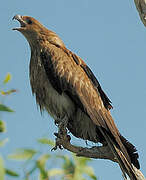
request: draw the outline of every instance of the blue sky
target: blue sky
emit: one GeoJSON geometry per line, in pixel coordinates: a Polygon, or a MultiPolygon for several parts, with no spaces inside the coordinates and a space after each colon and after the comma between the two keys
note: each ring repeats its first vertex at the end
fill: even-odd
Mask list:
{"type": "MultiPolygon", "coordinates": [[[[141,170],[145,175],[146,169],[146,146],[145,135],[146,123],[145,117],[146,111],[146,35],[146,29],[141,22],[133,1],[120,1],[114,0],[110,1],[88,0],[66,0],[22,1],[15,0],[11,1],[6,0],[1,2],[0,11],[0,20],[1,24],[0,31],[0,47],[1,51],[0,70],[0,80],[2,81],[8,71],[14,77],[7,87],[18,89],[18,93],[7,98],[5,103],[14,109],[16,112],[12,114],[1,114],[1,119],[5,120],[7,124],[7,132],[3,137],[10,137],[10,141],[1,151],[4,156],[16,149],[22,147],[36,147],[35,140],[40,137],[46,135],[54,140],[53,134],[55,129],[52,119],[46,114],[42,117],[36,107],[35,98],[32,96],[29,81],[29,67],[30,51],[28,43],[25,39],[19,32],[15,32],[10,29],[19,25],[17,22],[12,21],[12,17],[16,14],[32,16],[37,19],[49,29],[55,31],[62,39],[68,48],[83,58],[84,60],[91,68],[100,82],[103,88],[113,102],[114,109],[112,110],[112,114],[121,133],[137,147],[140,157],[141,170]]],[[[93,160],[92,165],[99,179],[122,179],[120,170],[117,165],[109,161],[99,160],[93,160]]],[[[12,167],[13,163],[7,162],[7,166],[12,167]]]]}

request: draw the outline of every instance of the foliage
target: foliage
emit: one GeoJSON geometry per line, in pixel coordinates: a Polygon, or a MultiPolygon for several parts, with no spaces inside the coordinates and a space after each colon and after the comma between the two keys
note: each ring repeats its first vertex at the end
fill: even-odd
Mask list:
{"type": "MultiPolygon", "coordinates": [[[[17,91],[13,89],[9,90],[5,90],[5,91],[1,89],[2,87],[5,88],[5,86],[11,79],[12,78],[10,73],[8,73],[3,81],[1,86],[0,89],[0,112],[15,112],[12,109],[3,104],[1,103],[3,102],[1,102],[3,98],[4,98],[8,95],[13,94],[11,93],[15,92],[17,91]]],[[[4,163],[4,161],[2,155],[0,155],[0,180],[4,180],[5,178],[5,174],[9,175],[15,177],[13,176],[17,177],[18,175],[17,173],[11,170],[5,168],[4,163]]],[[[2,133],[6,132],[6,123],[2,120],[0,120],[0,133],[2,133]]],[[[0,147],[4,146],[6,143],[7,141],[8,143],[8,138],[4,138],[6,139],[0,139],[0,147]]]]}
{"type": "MultiPolygon", "coordinates": [[[[91,178],[89,179],[95,180],[97,179],[92,168],[88,166],[88,162],[92,160],[85,158],[81,158],[77,157],[73,154],[67,155],[60,155],[57,153],[53,153],[47,152],[45,153],[40,151],[40,144],[45,150],[44,146],[48,146],[52,147],[54,146],[54,142],[47,138],[42,138],[37,140],[38,145],[39,143],[39,148],[37,149],[30,149],[22,148],[18,149],[13,153],[12,153],[7,157],[11,160],[20,161],[24,164],[23,168],[24,176],[23,180],[28,180],[33,179],[34,174],[38,176],[37,180],[49,180],[53,179],[70,180],[84,180],[87,176],[91,178]],[[62,168],[56,168],[56,164],[58,164],[59,161],[60,165],[58,166],[62,168]],[[52,166],[54,165],[55,167],[52,166]]],[[[0,157],[0,180],[4,180],[7,174],[8,175],[16,179],[20,178],[19,174],[5,167],[4,159],[1,154],[0,157]]],[[[13,89],[9,90],[4,90],[0,89],[0,112],[10,113],[14,112],[13,110],[5,105],[1,101],[3,99],[14,92],[16,92],[17,91],[13,89]]],[[[6,132],[6,123],[2,120],[0,120],[0,133],[2,133],[6,132]]],[[[4,89],[6,84],[11,80],[11,75],[8,73],[5,78],[2,84],[3,89],[4,89]]],[[[0,139],[0,148],[5,145],[7,141],[8,143],[8,138],[4,138],[6,139],[0,139]]]]}
{"type": "MultiPolygon", "coordinates": [[[[9,155],[9,158],[16,160],[26,161],[25,162],[25,169],[27,169],[27,171],[25,171],[25,179],[29,180],[30,178],[31,180],[31,175],[34,174],[39,171],[38,175],[38,179],[41,180],[50,180],[53,178],[65,180],[85,180],[85,177],[89,175],[90,179],[95,180],[97,179],[92,168],[87,165],[89,161],[92,161],[88,158],[81,158],[77,157],[73,154],[69,155],[59,155],[55,153],[43,153],[39,151],[41,150],[31,149],[18,149],[13,154],[9,155]],[[56,161],[58,162],[59,158],[61,161],[61,168],[53,168],[52,164],[56,164],[51,162],[56,161]],[[51,163],[51,168],[49,168],[49,167],[51,163]]],[[[42,138],[38,140],[39,143],[43,145],[48,145],[52,147],[53,147],[54,143],[50,140],[46,138],[42,138]]]]}

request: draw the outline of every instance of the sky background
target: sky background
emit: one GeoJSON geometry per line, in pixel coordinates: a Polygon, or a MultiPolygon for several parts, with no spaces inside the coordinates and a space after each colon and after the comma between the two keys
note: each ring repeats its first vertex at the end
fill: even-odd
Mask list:
{"type": "MultiPolygon", "coordinates": [[[[25,39],[19,32],[13,31],[11,29],[18,26],[18,22],[12,21],[12,17],[17,14],[33,16],[49,29],[55,31],[62,39],[68,48],[83,58],[90,67],[98,79],[104,90],[112,101],[114,108],[111,112],[120,131],[125,137],[137,147],[140,156],[139,160],[141,165],[141,171],[146,175],[146,122],[145,118],[146,112],[146,29],[140,20],[138,13],[135,6],[134,1],[125,1],[113,0],[109,1],[91,0],[49,0],[39,1],[29,0],[21,1],[16,0],[10,1],[6,0],[1,2],[0,9],[0,79],[1,83],[7,72],[11,73],[13,77],[12,81],[8,84],[7,88],[16,88],[18,92],[10,96],[5,100],[5,104],[14,109],[16,113],[10,114],[0,113],[0,118],[6,121],[7,125],[7,133],[0,137],[10,137],[9,143],[1,150],[2,155],[5,156],[17,148],[24,147],[36,147],[36,139],[41,137],[46,136],[54,140],[53,134],[55,130],[53,120],[45,113],[42,117],[38,110],[35,102],[35,98],[32,96],[29,81],[29,67],[30,51],[28,43],[25,39]]],[[[94,160],[91,164],[95,171],[98,178],[103,180],[114,179],[112,180],[122,179],[120,170],[118,165],[109,161],[99,160],[94,160]]],[[[6,160],[6,165],[11,168],[19,169],[19,163],[15,164],[6,160]]],[[[45,148],[49,150],[50,147],[45,148]]]]}

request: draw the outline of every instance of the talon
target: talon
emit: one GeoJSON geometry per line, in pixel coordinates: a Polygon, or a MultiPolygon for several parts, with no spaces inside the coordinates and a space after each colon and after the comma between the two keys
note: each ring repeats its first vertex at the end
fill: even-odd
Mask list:
{"type": "Polygon", "coordinates": [[[55,121],[55,125],[58,125],[60,121],[57,119],[55,121]]]}
{"type": "MultiPolygon", "coordinates": [[[[57,150],[58,146],[60,150],[61,149],[64,149],[61,147],[60,140],[58,137],[54,140],[56,141],[55,145],[56,146],[52,148],[51,151],[53,151],[57,150]]],[[[56,133],[57,135],[59,134],[57,133],[56,133]]]]}
{"type": "Polygon", "coordinates": [[[63,148],[60,144],[59,147],[59,149],[63,150],[63,148]]]}
{"type": "Polygon", "coordinates": [[[67,137],[67,138],[70,143],[71,138],[68,134],[67,137]]]}
{"type": "Polygon", "coordinates": [[[71,139],[72,138],[68,135],[67,134],[67,118],[65,117],[62,119],[56,119],[55,121],[55,125],[59,126],[58,127],[58,133],[55,132],[54,134],[56,137],[55,142],[56,140],[56,144],[55,147],[54,147],[50,150],[53,151],[54,149],[54,151],[58,148],[62,150],[63,148],[63,146],[61,144],[61,139],[64,140],[64,137],[67,137],[67,140],[70,141],[71,139]]]}
{"type": "Polygon", "coordinates": [[[58,137],[59,137],[59,134],[58,133],[54,133],[55,136],[58,137]]]}
{"type": "Polygon", "coordinates": [[[57,150],[57,146],[56,146],[52,148],[51,151],[53,151],[57,150]]]}

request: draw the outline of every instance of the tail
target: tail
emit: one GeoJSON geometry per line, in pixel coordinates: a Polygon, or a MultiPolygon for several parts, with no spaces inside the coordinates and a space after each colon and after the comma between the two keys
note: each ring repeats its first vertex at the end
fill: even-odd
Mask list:
{"type": "MultiPolygon", "coordinates": [[[[109,134],[105,132],[104,133],[102,129],[99,130],[103,133],[105,139],[106,139],[107,142],[109,147],[116,158],[119,165],[123,174],[124,178],[127,179],[127,175],[126,177],[127,174],[131,180],[137,180],[137,176],[133,167],[131,163],[129,163],[129,162],[125,156],[119,148],[113,139],[114,138],[111,138],[109,134]]],[[[128,151],[126,151],[131,153],[130,159],[135,160],[136,158],[135,153],[132,152],[136,152],[136,151],[135,147],[130,143],[122,136],[120,138],[125,140],[121,140],[122,142],[124,141],[124,143],[122,143],[126,146],[126,150],[128,147],[128,151]],[[130,150],[129,148],[130,146],[130,150]],[[134,150],[133,148],[134,147],[134,150]]],[[[137,161],[138,163],[138,160],[137,161]]]]}
{"type": "Polygon", "coordinates": [[[119,132],[109,111],[103,108],[101,109],[99,109],[99,107],[92,106],[92,103],[87,103],[89,102],[82,98],[81,99],[86,107],[87,112],[92,120],[98,127],[98,128],[102,134],[108,145],[115,157],[122,171],[124,178],[127,179],[127,174],[131,180],[138,180],[136,172],[134,168],[133,169],[132,160],[133,161],[135,165],[135,160],[137,160],[136,156],[134,155],[136,151],[134,147],[128,141],[123,138],[126,145],[126,148],[125,146],[121,139],[122,137],[119,132]],[[130,147],[132,147],[133,148],[128,148],[130,147]],[[128,151],[129,151],[129,154],[128,155],[128,151]],[[131,157],[130,157],[130,153],[131,155],[131,157]],[[105,128],[105,132],[104,130],[105,128]]]}
{"type": "Polygon", "coordinates": [[[134,145],[132,144],[121,135],[120,138],[126,149],[130,157],[131,161],[132,164],[138,169],[140,169],[140,165],[138,160],[139,156],[136,149],[134,145]]]}

